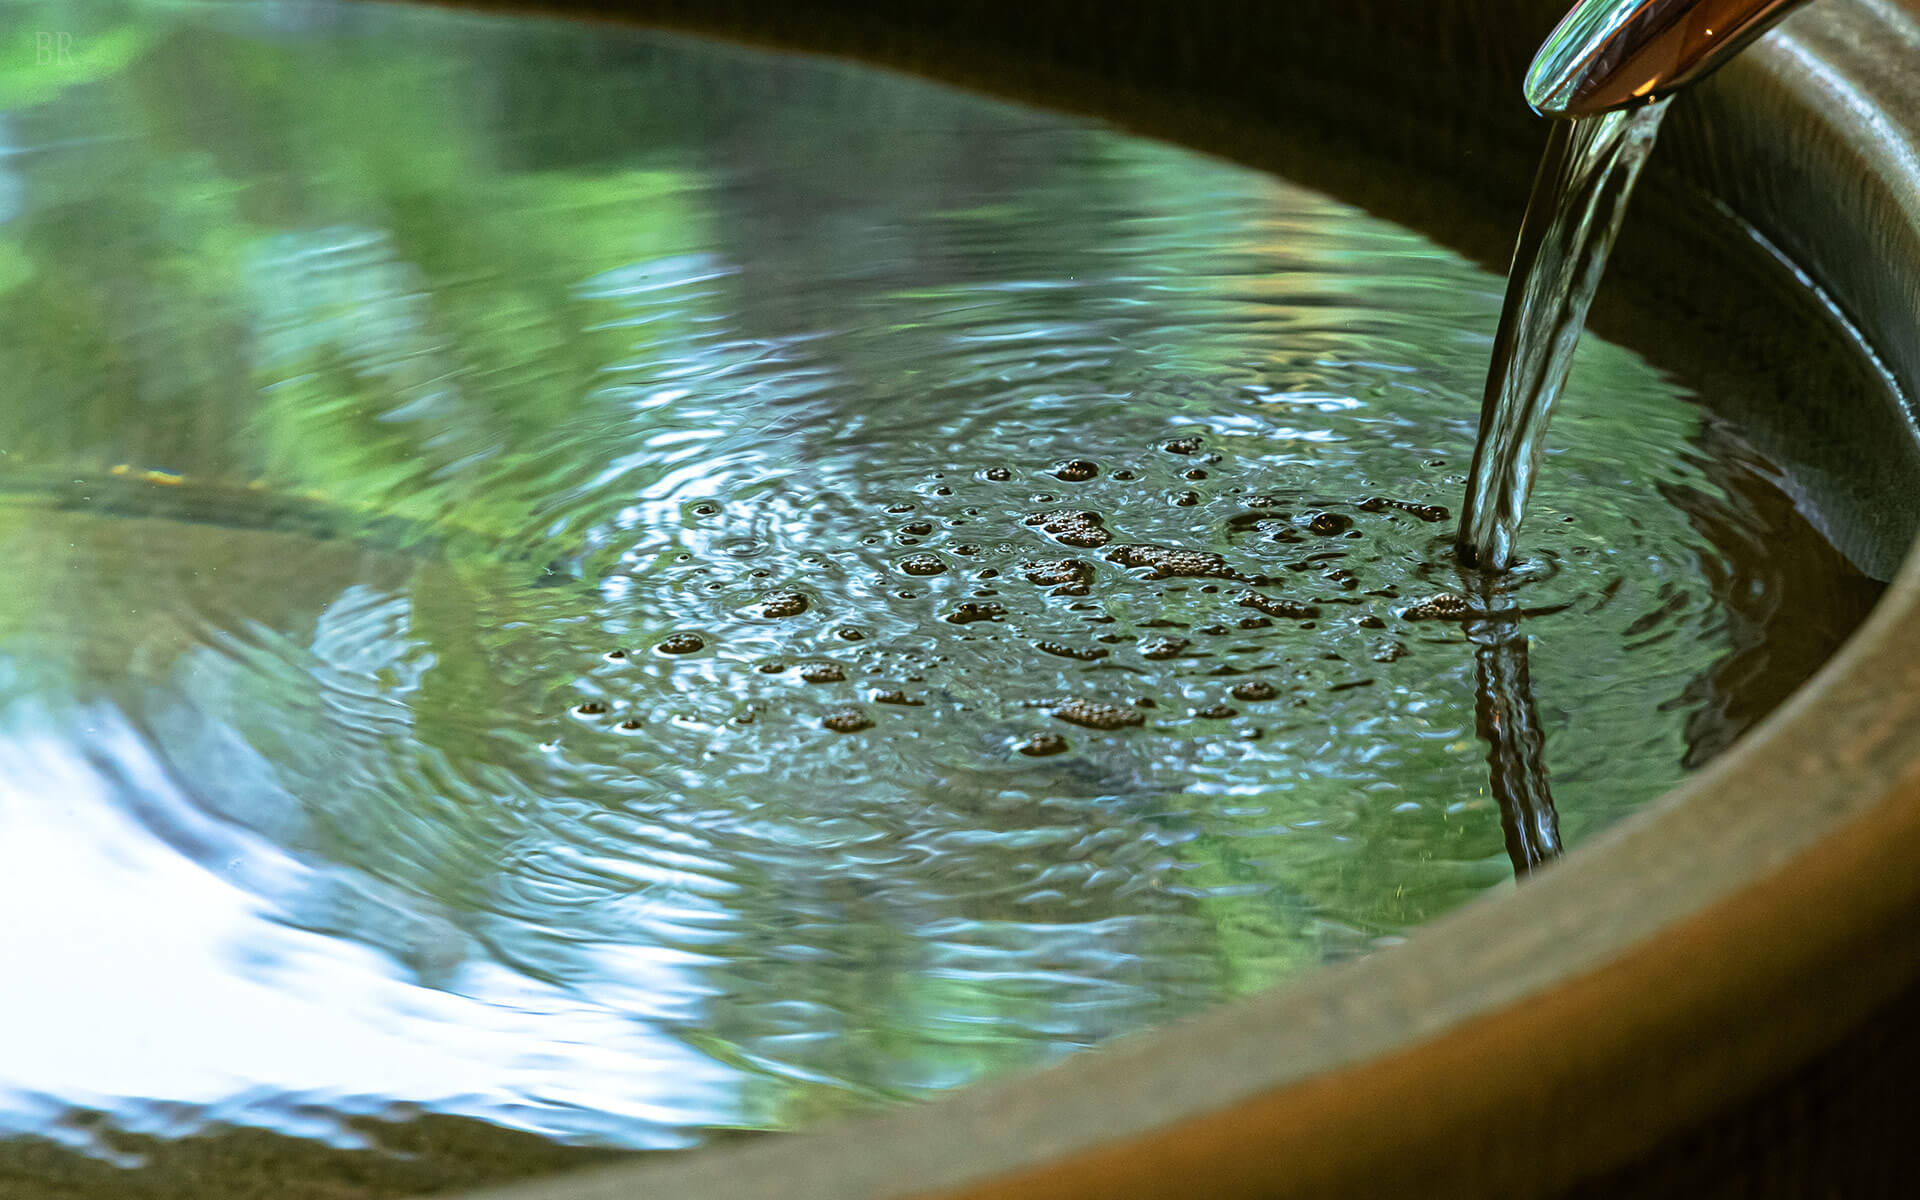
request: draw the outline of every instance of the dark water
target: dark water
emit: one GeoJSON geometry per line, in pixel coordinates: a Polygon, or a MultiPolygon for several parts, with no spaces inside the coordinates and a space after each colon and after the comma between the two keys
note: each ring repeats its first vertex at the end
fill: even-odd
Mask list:
{"type": "Polygon", "coordinates": [[[1502,282],[1414,233],[1261,174],[1099,128],[864,70],[667,39],[330,5],[111,11],[49,5],[33,19],[76,34],[62,70],[7,62],[0,132],[0,551],[0,881],[5,1027],[26,1031],[0,1063],[0,1175],[30,1180],[58,1143],[95,1194],[130,1194],[171,1140],[234,1126],[340,1148],[401,1146],[415,1114],[470,1118],[557,1142],[643,1150],[690,1145],[718,1128],[778,1129],[1035,1065],[1380,946],[1511,877],[1509,841],[1546,830],[1573,847],[1726,746],[1819,663],[1879,594],[1818,536],[1765,462],[1679,378],[1616,346],[1583,340],[1494,636],[1464,619],[1450,544],[1502,282]],[[1544,761],[1558,813],[1502,814],[1477,730],[1544,761]]]}

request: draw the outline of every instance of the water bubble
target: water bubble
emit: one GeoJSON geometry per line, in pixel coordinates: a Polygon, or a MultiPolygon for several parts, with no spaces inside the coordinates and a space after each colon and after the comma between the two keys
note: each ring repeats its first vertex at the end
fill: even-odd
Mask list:
{"type": "Polygon", "coordinates": [[[872,727],[874,721],[862,710],[853,706],[833,711],[822,718],[821,724],[827,729],[839,733],[849,733],[858,732],[872,727]]]}
{"type": "Polygon", "coordinates": [[[1141,644],[1139,651],[1143,658],[1151,660],[1163,660],[1178,657],[1191,645],[1187,639],[1172,637],[1162,637],[1148,640],[1141,644]]]}
{"type": "Polygon", "coordinates": [[[803,593],[792,591],[771,594],[759,602],[758,609],[761,615],[768,618],[781,619],[800,615],[808,611],[810,604],[809,598],[803,593]]]}
{"type": "Polygon", "coordinates": [[[1040,640],[1032,643],[1033,648],[1049,655],[1082,661],[1096,661],[1106,657],[1111,653],[1107,650],[1095,647],[1076,647],[1066,643],[1052,640],[1040,640]]]}
{"type": "Polygon", "coordinates": [[[927,553],[908,555],[899,562],[899,569],[906,574],[916,576],[928,576],[942,573],[947,569],[945,564],[938,556],[927,553]]]}
{"type": "Polygon", "coordinates": [[[961,604],[954,610],[946,615],[943,619],[951,624],[967,624],[985,621],[997,621],[1008,611],[1004,605],[991,602],[981,603],[969,601],[961,604]]]}
{"type": "Polygon", "coordinates": [[[661,640],[654,648],[660,653],[670,655],[685,655],[695,653],[703,649],[707,643],[701,636],[691,633],[675,633],[661,640]]]}
{"type": "Polygon", "coordinates": [[[1458,621],[1474,615],[1474,605],[1466,597],[1452,593],[1440,593],[1421,599],[1401,610],[1400,616],[1409,621],[1428,620],[1458,621]]]}
{"type": "Polygon", "coordinates": [[[1087,460],[1075,459],[1057,463],[1050,469],[1050,474],[1059,479],[1070,482],[1081,482],[1093,479],[1099,474],[1099,465],[1087,460]]]}
{"type": "Polygon", "coordinates": [[[1237,699],[1250,702],[1263,702],[1277,698],[1278,692],[1271,684],[1258,680],[1240,683],[1230,689],[1231,695],[1237,699]]]}
{"type": "Polygon", "coordinates": [[[1309,619],[1319,616],[1319,610],[1316,606],[1286,601],[1248,590],[1236,597],[1236,604],[1255,609],[1268,616],[1284,619],[1309,619]]]}
{"type": "Polygon", "coordinates": [[[822,684],[842,682],[846,677],[844,670],[838,665],[833,663],[810,663],[801,667],[797,675],[807,684],[822,684]]]}
{"type": "Polygon", "coordinates": [[[1070,747],[1067,741],[1062,735],[1043,732],[1036,732],[1029,735],[1014,747],[1018,753],[1031,757],[1041,757],[1062,754],[1070,747]]]}
{"type": "Polygon", "coordinates": [[[1394,509],[1410,514],[1425,522],[1432,523],[1442,522],[1449,519],[1449,510],[1444,506],[1411,503],[1379,497],[1370,497],[1361,501],[1356,507],[1363,511],[1376,513],[1394,509]]]}
{"type": "Polygon", "coordinates": [[[1112,533],[1105,528],[1101,515],[1095,512],[1080,510],[1055,510],[1031,514],[1024,519],[1025,525],[1041,527],[1042,531],[1060,543],[1081,548],[1098,548],[1112,541],[1112,533]]]}
{"type": "Polygon", "coordinates": [[[1224,558],[1217,554],[1152,544],[1124,544],[1113,547],[1105,556],[1110,561],[1129,568],[1150,568],[1149,578],[1192,577],[1237,579],[1238,573],[1229,568],[1224,558]]]}
{"type": "Polygon", "coordinates": [[[1048,706],[1052,717],[1087,728],[1104,731],[1111,731],[1143,724],[1145,719],[1134,709],[1076,698],[1055,700],[1048,706]]]}
{"type": "Polygon", "coordinates": [[[1092,581],[1094,574],[1092,566],[1084,561],[1073,559],[1033,561],[1022,563],[1021,568],[1028,583],[1040,586],[1082,585],[1092,581]]]}

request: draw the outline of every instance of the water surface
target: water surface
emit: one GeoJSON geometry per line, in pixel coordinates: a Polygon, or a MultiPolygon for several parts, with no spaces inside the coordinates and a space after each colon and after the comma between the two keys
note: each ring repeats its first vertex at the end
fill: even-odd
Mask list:
{"type": "MultiPolygon", "coordinates": [[[[470,1118],[563,1144],[638,1149],[690,1146],[720,1129],[782,1129],[1041,1063],[1399,940],[1422,921],[1512,879],[1474,712],[1476,645],[1454,609],[1451,538],[1502,281],[1411,231],[1262,174],[1101,128],[862,69],[673,39],[362,7],[42,6],[30,20],[74,32],[72,62],[0,73],[0,554],[0,888],[5,1026],[26,1031],[0,1063],[0,1129],[14,1158],[51,1141],[130,1173],[166,1141],[237,1126],[340,1147],[389,1146],[417,1114],[470,1118]]],[[[1686,380],[1592,337],[1581,343],[1508,593],[1530,648],[1531,709],[1566,842],[1574,847],[1728,745],[1836,645],[1879,591],[1821,541],[1764,463],[1686,380]]]]}

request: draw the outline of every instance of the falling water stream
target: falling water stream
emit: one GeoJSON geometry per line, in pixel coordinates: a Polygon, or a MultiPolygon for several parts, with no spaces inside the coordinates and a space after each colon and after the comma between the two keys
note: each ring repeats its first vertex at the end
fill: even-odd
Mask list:
{"type": "Polygon", "coordinates": [[[1461,514],[1457,544],[1462,563],[1498,573],[1511,566],[1516,536],[1545,448],[1545,434],[1573,362],[1573,354],[1640,172],[1650,154],[1670,99],[1639,107],[1550,124],[1549,143],[1538,169],[1509,274],[1482,405],[1479,430],[1461,514]]]}
{"type": "MultiPolygon", "coordinates": [[[[1554,120],[1520,231],[1496,333],[1456,543],[1458,559],[1469,576],[1465,590],[1479,604],[1488,605],[1487,580],[1513,565],[1515,539],[1544,454],[1546,431],[1572,366],[1573,355],[1641,169],[1650,154],[1670,98],[1643,106],[1574,120],[1554,120]]],[[[1557,816],[1529,679],[1528,641],[1507,605],[1494,601],[1491,613],[1475,625],[1478,729],[1487,746],[1491,787],[1501,807],[1508,851],[1517,874],[1526,875],[1561,852],[1557,816]]]]}

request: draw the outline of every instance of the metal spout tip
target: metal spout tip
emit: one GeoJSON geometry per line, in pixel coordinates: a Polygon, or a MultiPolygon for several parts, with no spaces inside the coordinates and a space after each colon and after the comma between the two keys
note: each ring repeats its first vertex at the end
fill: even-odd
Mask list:
{"type": "Polygon", "coordinates": [[[1525,95],[1530,106],[1544,117],[1575,118],[1638,106],[1667,96],[1706,77],[1806,0],[1583,0],[1567,14],[1539,50],[1526,76],[1525,95]]]}

